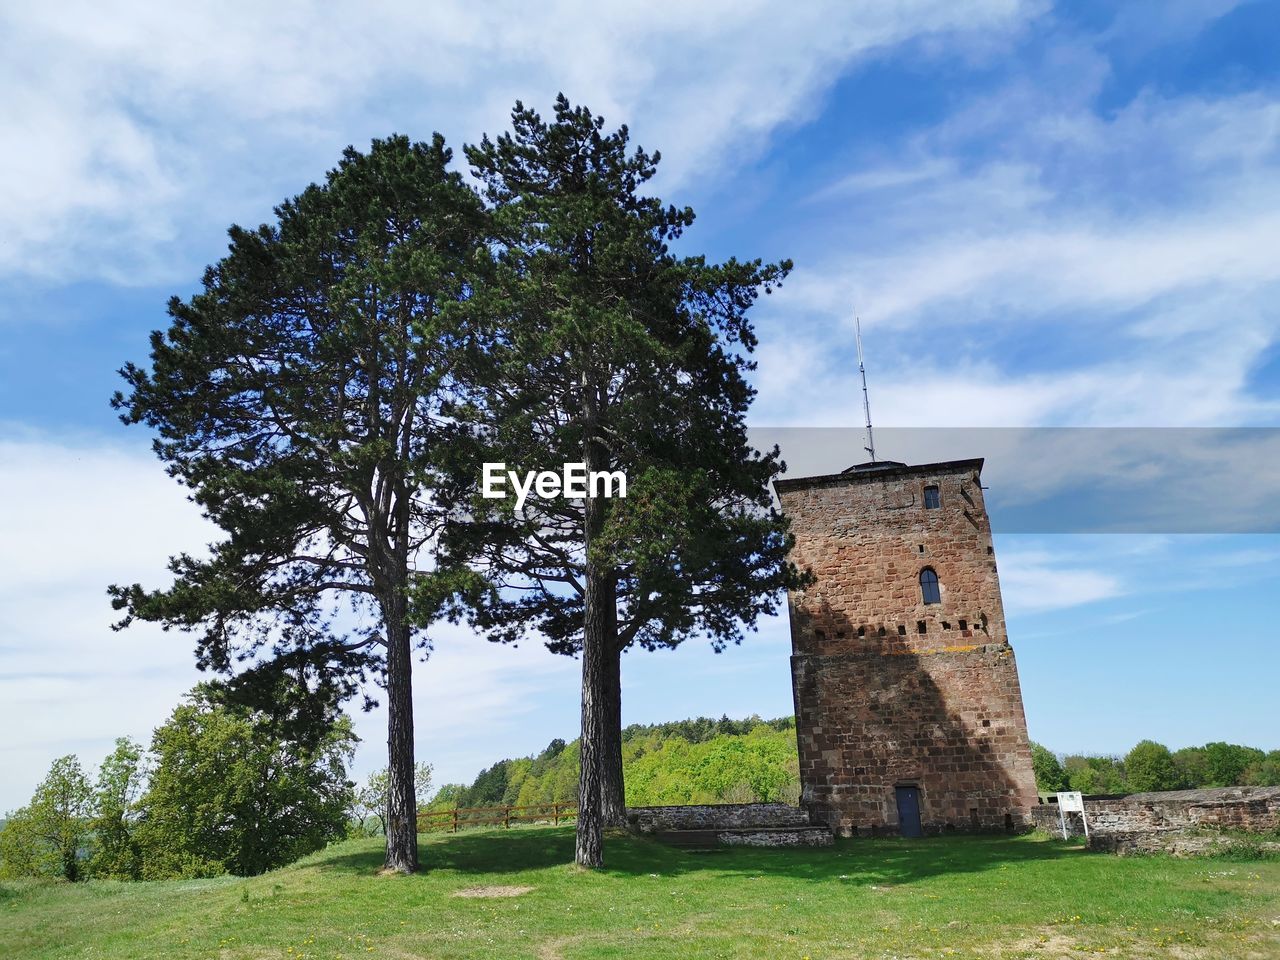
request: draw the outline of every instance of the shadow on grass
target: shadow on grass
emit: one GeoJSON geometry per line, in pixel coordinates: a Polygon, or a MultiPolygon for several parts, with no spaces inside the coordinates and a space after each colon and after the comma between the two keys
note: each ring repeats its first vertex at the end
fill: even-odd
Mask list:
{"type": "MultiPolygon", "coordinates": [[[[771,876],[821,882],[843,877],[851,881],[887,885],[907,884],[940,875],[982,872],[1020,863],[1087,856],[1073,845],[1027,837],[989,836],[956,836],[909,840],[894,838],[840,840],[831,848],[721,848],[705,851],[682,850],[619,832],[606,840],[604,873],[622,876],[660,874],[668,876],[701,872],[723,876],[771,876]]],[[[500,875],[571,865],[575,846],[572,826],[510,830],[476,830],[453,835],[436,835],[419,846],[424,871],[446,870],[469,875],[500,875]]],[[[320,867],[371,873],[381,868],[383,851],[375,849],[326,856],[320,867]]]]}

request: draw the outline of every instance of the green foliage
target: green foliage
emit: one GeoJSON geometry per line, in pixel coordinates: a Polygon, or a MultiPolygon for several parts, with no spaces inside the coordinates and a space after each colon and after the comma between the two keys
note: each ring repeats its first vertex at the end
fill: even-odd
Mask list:
{"type": "Polygon", "coordinates": [[[1221,742],[1213,742],[1205,745],[1204,750],[1207,769],[1207,781],[1204,785],[1222,787],[1242,784],[1244,773],[1251,765],[1266,760],[1266,754],[1259,749],[1221,742]]]}
{"type": "MultiPolygon", "coordinates": [[[[358,832],[365,833],[370,820],[376,821],[373,829],[385,836],[390,776],[386,767],[371,773],[364,784],[352,792],[352,815],[358,832]]],[[[420,798],[420,806],[430,794],[433,775],[433,766],[425,762],[416,762],[414,769],[415,796],[420,798]]]]}
{"type": "Polygon", "coordinates": [[[696,743],[679,736],[632,738],[623,746],[627,804],[631,806],[690,803],[795,801],[798,797],[798,765],[794,732],[776,729],[763,723],[741,734],[718,734],[696,743]]]}
{"type": "Polygon", "coordinates": [[[1143,740],[1133,747],[1124,759],[1124,773],[1129,789],[1135,792],[1160,791],[1176,789],[1180,786],[1180,779],[1172,755],[1166,746],[1151,740],[1143,740]]]}
{"type": "Polygon", "coordinates": [[[1124,774],[1123,762],[1120,758],[1108,756],[1092,756],[1070,755],[1063,759],[1063,767],[1068,777],[1070,789],[1087,794],[1122,794],[1130,792],[1124,774]]]}
{"type": "Polygon", "coordinates": [[[347,717],[335,721],[312,745],[280,740],[268,716],[228,708],[211,697],[209,687],[198,687],[155,733],[151,749],[157,761],[141,805],[146,814],[132,833],[141,853],[141,874],[148,879],[258,873],[293,861],[344,834],[350,799],[345,767],[355,740],[347,717]]]}
{"type": "MultiPolygon", "coordinates": [[[[1105,794],[1248,785],[1257,786],[1280,785],[1280,751],[1265,753],[1260,749],[1221,742],[1182,748],[1172,753],[1163,745],[1151,740],[1142,740],[1122,759],[1117,757],[1074,755],[1064,758],[1063,767],[1071,789],[1088,794],[1105,794]]],[[[1038,752],[1041,748],[1033,744],[1033,763],[1036,767],[1038,784],[1042,782],[1041,764],[1047,763],[1038,752]]]]}
{"type": "Polygon", "coordinates": [[[1031,742],[1032,764],[1038,791],[1046,793],[1053,793],[1065,791],[1070,787],[1066,772],[1056,755],[1038,743],[1031,742]]]}
{"type": "Polygon", "coordinates": [[[139,803],[146,775],[143,747],[128,738],[119,738],[113,751],[103,762],[99,770],[95,795],[96,813],[92,822],[94,841],[90,870],[94,877],[127,880],[140,879],[142,870],[141,852],[134,835],[140,811],[139,803]]]}
{"type": "Polygon", "coordinates": [[[83,878],[82,851],[89,840],[93,805],[93,789],[76,756],[68,755],[55,759],[46,777],[38,784],[29,805],[9,814],[0,833],[0,875],[8,877],[60,877],[71,882],[83,878]]]}
{"type": "Polygon", "coordinates": [[[1177,775],[1179,788],[1186,789],[1199,787],[1209,782],[1209,772],[1207,755],[1204,747],[1186,747],[1173,752],[1172,759],[1177,775]]]}
{"type": "Polygon", "coordinates": [[[562,588],[592,575],[606,581],[610,642],[618,648],[671,646],[697,634],[720,646],[740,640],[744,626],[776,608],[781,589],[790,583],[785,519],[771,508],[770,481],[782,471],[778,451],[756,452],[747,437],[745,415],[755,393],[747,380],[756,339],[747,313],[758,297],[779,285],[792,265],[675,256],[672,245],[694,221],[694,212],[643,194],[661,158],[630,145],[627,127],[606,131],[603,119],[559,96],[549,119],[517,103],[510,132],[465,150],[489,206],[498,249],[495,279],[476,305],[501,321],[470,375],[486,399],[476,412],[485,458],[528,468],[585,461],[590,469],[626,472],[626,499],[530,499],[518,515],[512,499],[475,499],[473,512],[488,521],[457,532],[473,539],[465,553],[482,555],[493,570],[512,580],[547,587],[494,598],[479,620],[497,638],[510,639],[535,626],[557,651],[572,652],[582,644],[585,594],[562,588]],[[586,549],[587,508],[602,511],[586,549]]]}
{"type": "Polygon", "coordinates": [[[170,563],[177,579],[167,591],[112,586],[113,603],[131,619],[153,620],[198,633],[198,664],[228,671],[244,654],[266,655],[239,680],[273,695],[277,677],[307,664],[314,676],[343,694],[385,665],[384,606],[407,591],[409,578],[430,578],[408,563],[441,520],[432,495],[444,450],[440,413],[447,348],[459,339],[459,306],[479,270],[481,204],[459,175],[447,169],[452,155],[438,135],[431,143],[412,143],[402,136],[374,142],[367,155],[348,147],[337,170],[276,209],[276,223],[252,229],[231,227],[229,254],[206,272],[201,293],[169,304],[171,327],[151,338],[151,370],[129,363],[121,372],[130,389],[112,399],[125,423],[143,423],[158,432],[155,449],[172,474],[188,485],[207,516],[227,534],[206,560],[182,554],[170,563]],[[326,614],[354,603],[372,615],[354,637],[336,630],[326,614]]]}
{"type": "Polygon", "coordinates": [[[1242,778],[1243,782],[1251,785],[1272,786],[1280,786],[1280,750],[1273,750],[1266,754],[1263,759],[1254,761],[1243,771],[1242,778]]]}
{"type": "MultiPolygon", "coordinates": [[[[742,720],[700,718],[655,725],[631,725],[624,730],[623,757],[627,804],[632,805],[798,800],[799,784],[794,720],[790,718],[767,721],[754,717],[742,720]]],[[[499,761],[481,772],[470,787],[444,786],[428,806],[431,810],[502,805],[520,806],[576,802],[580,744],[556,739],[539,756],[499,761]]]]}

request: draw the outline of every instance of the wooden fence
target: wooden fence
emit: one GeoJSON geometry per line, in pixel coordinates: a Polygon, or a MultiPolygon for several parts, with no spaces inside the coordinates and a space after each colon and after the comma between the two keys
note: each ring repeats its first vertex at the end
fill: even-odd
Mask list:
{"type": "Polygon", "coordinates": [[[420,832],[427,832],[445,830],[456,832],[461,828],[501,825],[508,828],[514,823],[526,823],[549,822],[556,826],[562,821],[577,818],[577,804],[557,802],[519,806],[498,806],[420,811],[418,815],[418,828],[420,832]]]}

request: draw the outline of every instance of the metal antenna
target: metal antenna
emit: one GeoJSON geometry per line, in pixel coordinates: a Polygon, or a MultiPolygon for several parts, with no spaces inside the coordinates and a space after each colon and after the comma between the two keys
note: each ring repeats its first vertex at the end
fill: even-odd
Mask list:
{"type": "Polygon", "coordinates": [[[873,435],[863,351],[860,324],[860,320],[855,311],[855,319],[856,337],[859,372],[861,377],[866,427],[866,437],[867,443],[864,448],[869,455],[872,463],[876,463],[876,458],[873,435]]]}

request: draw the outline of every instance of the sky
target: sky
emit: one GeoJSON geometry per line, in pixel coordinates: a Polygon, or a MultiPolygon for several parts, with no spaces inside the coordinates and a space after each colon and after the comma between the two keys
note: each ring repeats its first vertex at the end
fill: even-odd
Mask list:
{"type": "MultiPolygon", "coordinates": [[[[346,148],[397,132],[423,140],[439,130],[454,148],[504,129],[515,99],[547,111],[560,90],[663,154],[653,192],[698,211],[684,251],[795,261],[788,283],[757,306],[756,430],[827,428],[809,438],[829,463],[864,460],[852,317],[861,315],[881,456],[928,461],[933,448],[887,428],[933,429],[946,455],[985,456],[997,555],[1032,738],[1058,751],[1122,752],[1146,736],[1175,747],[1221,739],[1280,748],[1273,684],[1280,668],[1274,610],[1280,542],[1270,494],[1280,475],[1270,433],[1280,422],[1280,65],[1280,4],[1205,0],[1075,3],[1003,1],[588,3],[74,3],[0,6],[0,435],[0,812],[22,804],[55,756],[70,752],[95,765],[122,734],[145,740],[196,680],[191,638],[144,625],[112,633],[108,582],[164,583],[166,557],[216,536],[152,456],[145,431],[120,425],[107,403],[125,361],[143,362],[170,295],[187,296],[226,247],[227,225],[269,221],[274,205],[322,177],[346,148]],[[1061,499],[1026,510],[1028,488],[1090,491],[1123,474],[1184,479],[1177,508],[1126,524],[1078,524],[1061,499]],[[986,427],[1031,434],[1098,438],[1119,427],[1143,431],[1119,459],[1011,454],[986,427]],[[1156,470],[1165,439],[1254,426],[1243,461],[1189,453],[1156,470]],[[1214,510],[1235,496],[1244,522],[1219,522],[1214,510]]],[[[437,782],[470,780],[481,767],[577,734],[577,664],[532,644],[496,648],[459,627],[443,627],[414,675],[418,757],[435,765],[437,782]]],[[[627,654],[624,663],[624,723],[792,712],[785,612],[720,656],[696,640],[673,652],[627,654]]],[[[359,714],[358,777],[385,763],[385,717],[359,714]]]]}

